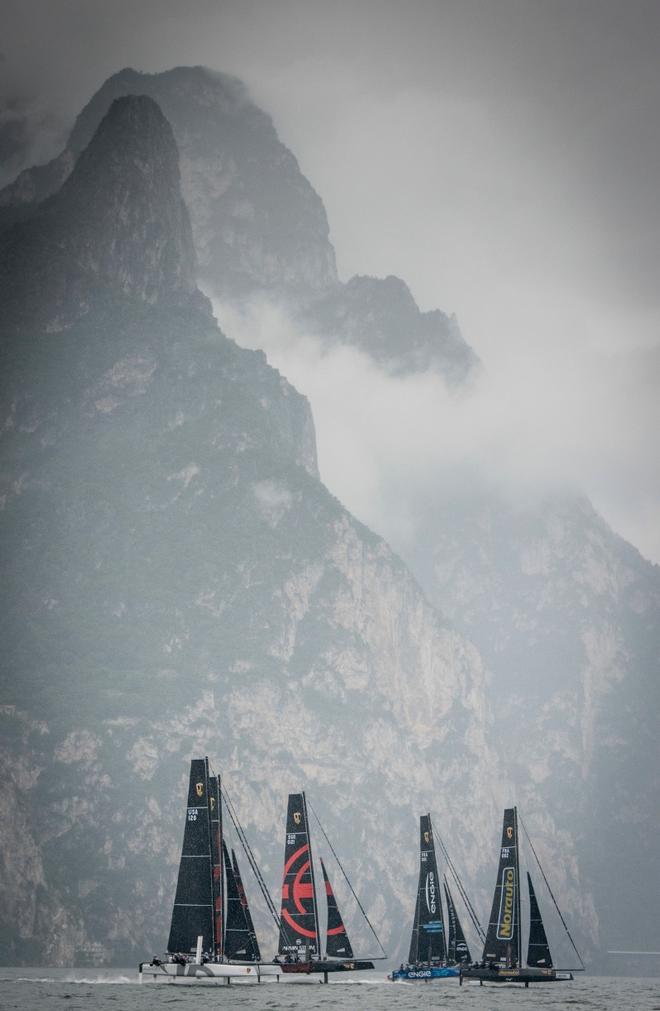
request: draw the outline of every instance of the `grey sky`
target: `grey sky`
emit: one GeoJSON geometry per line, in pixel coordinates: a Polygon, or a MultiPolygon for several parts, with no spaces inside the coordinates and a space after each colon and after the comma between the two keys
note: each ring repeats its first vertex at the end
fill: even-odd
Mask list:
{"type": "Polygon", "coordinates": [[[554,468],[565,448],[569,480],[578,474],[609,521],[651,557],[660,560],[660,475],[657,460],[660,297],[656,278],[660,240],[660,60],[660,3],[616,0],[460,0],[261,2],[46,0],[3,2],[0,134],[14,149],[13,171],[21,157],[41,157],[53,151],[80,106],[109,74],[126,65],[149,71],[198,62],[239,75],[267,110],[326,204],[341,275],[395,273],[405,278],[422,307],[457,312],[466,337],[501,381],[503,439],[515,439],[517,411],[537,410],[539,448],[554,468]],[[507,368],[519,395],[517,401],[506,395],[507,368]]]}

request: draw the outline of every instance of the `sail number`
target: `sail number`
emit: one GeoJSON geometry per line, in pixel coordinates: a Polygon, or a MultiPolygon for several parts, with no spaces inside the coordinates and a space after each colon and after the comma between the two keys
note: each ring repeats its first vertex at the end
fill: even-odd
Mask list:
{"type": "Polygon", "coordinates": [[[187,808],[187,819],[189,822],[193,822],[197,821],[198,813],[199,808],[187,808]]]}

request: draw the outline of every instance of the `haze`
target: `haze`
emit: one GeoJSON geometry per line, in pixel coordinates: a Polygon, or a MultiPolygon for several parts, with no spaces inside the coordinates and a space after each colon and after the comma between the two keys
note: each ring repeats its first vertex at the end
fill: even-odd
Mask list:
{"type": "MultiPolygon", "coordinates": [[[[657,184],[660,8],[656,3],[570,2],[343,3],[145,2],[19,2],[3,4],[2,89],[5,97],[0,117],[4,183],[22,167],[57,152],[76,113],[107,76],[126,65],[153,72],[179,64],[203,64],[241,76],[257,102],[271,113],[279,132],[326,203],[341,276],[394,273],[406,279],[421,306],[457,313],[464,335],[483,360],[488,378],[471,401],[456,406],[427,383],[423,390],[393,383],[353,356],[330,362],[339,383],[354,377],[339,421],[313,383],[314,336],[307,334],[307,359],[287,351],[276,327],[269,331],[271,358],[311,397],[317,418],[323,477],[357,514],[390,535],[407,526],[406,506],[387,493],[397,478],[412,481],[409,440],[418,430],[451,432],[442,453],[499,461],[511,482],[580,483],[614,528],[654,560],[660,560],[660,474],[657,457],[660,308],[656,278],[660,232],[660,203],[657,184]],[[353,463],[343,471],[334,463],[354,436],[353,463]],[[401,427],[417,404],[421,412],[418,428],[401,427]],[[361,398],[379,408],[372,416],[358,407],[361,398]]],[[[432,447],[421,453],[423,467],[433,463],[432,447]]]]}

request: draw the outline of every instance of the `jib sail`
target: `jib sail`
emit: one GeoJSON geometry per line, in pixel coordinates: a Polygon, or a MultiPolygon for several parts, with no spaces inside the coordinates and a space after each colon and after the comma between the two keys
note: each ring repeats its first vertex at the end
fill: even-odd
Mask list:
{"type": "Polygon", "coordinates": [[[552,958],[538,904],[529,873],[527,873],[530,907],[530,918],[529,941],[527,959],[527,966],[549,968],[553,966],[552,958]]]}
{"type": "Polygon", "coordinates": [[[344,925],[342,920],[334,894],[323,860],[321,860],[321,864],[327,900],[327,927],[326,954],[330,957],[353,959],[353,951],[344,925]]]}
{"type": "Polygon", "coordinates": [[[243,911],[250,940],[249,944],[246,948],[249,960],[256,961],[261,961],[261,956],[259,946],[254,927],[252,918],[237,859],[233,848],[231,853],[232,861],[232,865],[236,886],[243,911]]]}
{"type": "Polygon", "coordinates": [[[521,957],[519,863],[517,808],[504,810],[503,829],[498,870],[492,908],[489,921],[483,956],[484,960],[491,961],[510,967],[520,965],[521,957]]]}
{"type": "Polygon", "coordinates": [[[446,877],[443,881],[448,917],[447,944],[447,958],[449,962],[459,963],[463,962],[467,963],[471,962],[471,956],[447,880],[446,877]]]}
{"type": "Polygon", "coordinates": [[[222,841],[222,817],[220,779],[215,776],[210,776],[208,783],[208,796],[211,834],[212,870],[213,911],[214,927],[214,953],[216,958],[220,959],[224,952],[223,948],[224,934],[224,887],[222,841]]]}
{"type": "Polygon", "coordinates": [[[225,954],[228,959],[238,959],[244,961],[258,961],[260,956],[240,877],[235,874],[238,866],[233,853],[233,861],[223,840],[223,852],[227,886],[226,894],[225,954]]]}
{"type": "Polygon", "coordinates": [[[168,953],[188,953],[195,950],[198,936],[203,936],[203,951],[213,952],[214,938],[214,925],[211,838],[209,811],[209,779],[207,759],[194,759],[191,765],[184,836],[168,944],[168,953]]]}
{"type": "Polygon", "coordinates": [[[279,953],[295,955],[302,958],[320,956],[320,947],[311,846],[309,837],[307,811],[304,793],[289,794],[287,815],[281,909],[281,920],[279,946],[279,953]]]}
{"type": "Polygon", "coordinates": [[[443,962],[446,958],[445,933],[440,888],[430,814],[420,816],[420,866],[415,917],[413,925],[409,955],[409,962],[443,962]]]}

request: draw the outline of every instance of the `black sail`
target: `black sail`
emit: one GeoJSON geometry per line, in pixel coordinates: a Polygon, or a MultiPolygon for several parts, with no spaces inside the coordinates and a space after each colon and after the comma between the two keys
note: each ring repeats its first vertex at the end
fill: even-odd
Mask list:
{"type": "Polygon", "coordinates": [[[171,953],[188,953],[195,950],[198,936],[203,936],[203,951],[213,951],[214,935],[211,838],[209,814],[208,759],[194,759],[191,764],[185,827],[177,885],[167,949],[171,953]]]}
{"type": "Polygon", "coordinates": [[[239,898],[244,915],[246,928],[249,936],[249,942],[246,946],[246,956],[248,960],[255,961],[261,961],[261,956],[259,946],[248,902],[235,852],[232,850],[231,854],[234,877],[239,898]]]}
{"type": "Polygon", "coordinates": [[[335,957],[349,959],[353,959],[353,951],[339,911],[337,903],[323,860],[321,860],[321,864],[327,901],[327,925],[326,954],[330,957],[335,957]]]}
{"type": "Polygon", "coordinates": [[[211,833],[213,909],[214,925],[214,944],[213,951],[216,959],[221,959],[223,954],[224,932],[224,887],[222,837],[221,785],[219,777],[209,776],[209,810],[211,833]]]}
{"type": "Polygon", "coordinates": [[[242,961],[253,961],[258,960],[258,945],[256,952],[254,932],[246,916],[246,908],[241,896],[241,889],[235,873],[234,866],[223,839],[223,850],[226,879],[226,902],[225,939],[224,943],[225,955],[228,959],[238,959],[242,961]]]}
{"type": "Polygon", "coordinates": [[[287,815],[281,909],[281,920],[279,944],[279,953],[297,955],[301,957],[320,957],[320,947],[311,845],[309,837],[305,793],[289,794],[287,815]]]}
{"type": "Polygon", "coordinates": [[[463,962],[468,963],[472,961],[469,949],[459,917],[446,878],[443,882],[448,915],[447,948],[447,958],[449,962],[459,963],[463,962]]]}
{"type": "Polygon", "coordinates": [[[528,871],[527,876],[530,906],[530,917],[529,940],[527,959],[527,966],[549,968],[553,966],[552,958],[538,904],[532,884],[531,878],[528,871]]]}
{"type": "Polygon", "coordinates": [[[484,960],[491,961],[510,967],[520,965],[521,957],[519,863],[517,808],[504,810],[503,829],[498,870],[492,908],[489,921],[483,955],[484,960]]]}
{"type": "Polygon", "coordinates": [[[430,814],[420,816],[420,866],[415,916],[413,925],[409,955],[409,962],[443,962],[446,958],[445,934],[440,887],[430,814]]]}

